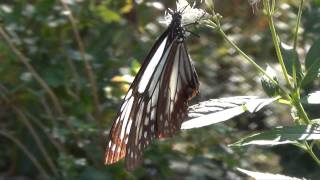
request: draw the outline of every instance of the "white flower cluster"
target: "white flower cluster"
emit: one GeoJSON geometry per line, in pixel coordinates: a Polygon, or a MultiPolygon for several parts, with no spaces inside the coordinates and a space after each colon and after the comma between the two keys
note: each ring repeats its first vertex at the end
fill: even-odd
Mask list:
{"type": "MultiPolygon", "coordinates": [[[[194,1],[193,5],[189,4],[186,0],[178,0],[176,3],[176,11],[181,12],[182,14],[182,18],[181,22],[183,26],[184,25],[196,22],[200,20],[202,20],[210,16],[209,15],[209,14],[205,12],[205,11],[201,9],[195,8],[196,4],[194,1]]],[[[168,11],[170,11],[171,13],[174,12],[172,9],[168,9],[165,13],[165,16],[159,19],[159,22],[166,25],[169,25],[172,19],[172,17],[171,15],[168,11]]]]}

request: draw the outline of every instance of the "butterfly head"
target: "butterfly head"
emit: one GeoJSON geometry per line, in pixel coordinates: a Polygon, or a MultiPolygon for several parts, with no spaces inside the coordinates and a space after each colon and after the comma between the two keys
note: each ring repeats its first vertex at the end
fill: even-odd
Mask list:
{"type": "Polygon", "coordinates": [[[181,25],[182,16],[180,12],[176,12],[172,14],[172,19],[171,24],[178,26],[182,26],[181,25]]]}
{"type": "Polygon", "coordinates": [[[171,14],[172,18],[172,20],[169,26],[170,32],[170,36],[172,39],[177,38],[178,38],[179,41],[183,41],[185,37],[185,30],[182,24],[182,17],[181,12],[178,11],[171,14]]]}

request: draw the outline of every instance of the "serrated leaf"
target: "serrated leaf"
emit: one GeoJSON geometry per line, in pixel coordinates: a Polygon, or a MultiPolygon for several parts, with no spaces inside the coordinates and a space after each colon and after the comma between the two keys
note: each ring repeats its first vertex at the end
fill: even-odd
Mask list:
{"type": "Polygon", "coordinates": [[[317,60],[316,58],[313,62],[313,63],[309,69],[306,69],[306,74],[303,79],[301,83],[301,87],[304,87],[310,84],[313,80],[317,78],[319,74],[320,64],[320,55],[317,60]]]}
{"type": "Polygon", "coordinates": [[[223,98],[217,99],[213,99],[206,101],[204,101],[198,104],[194,105],[189,108],[188,118],[189,119],[182,124],[181,129],[188,129],[197,128],[225,121],[230,119],[247,111],[253,113],[258,111],[266,105],[276,100],[278,98],[260,98],[256,96],[237,96],[235,97],[223,98]]]}
{"type": "MultiPolygon", "coordinates": [[[[270,97],[274,97],[278,95],[279,95],[279,87],[273,82],[265,75],[264,74],[261,78],[261,83],[264,90],[266,94],[270,97]]],[[[268,65],[266,69],[266,74],[274,80],[274,81],[278,82],[278,79],[276,75],[276,72],[268,65]]]]}
{"type": "Polygon", "coordinates": [[[294,144],[298,142],[298,141],[313,140],[320,139],[320,126],[318,125],[298,125],[300,126],[286,127],[281,127],[266,131],[259,133],[254,134],[244,138],[235,143],[230,145],[231,146],[238,146],[238,147],[242,146],[253,145],[270,146],[284,144],[294,144]]]}
{"type": "Polygon", "coordinates": [[[284,62],[287,72],[290,76],[293,76],[293,68],[295,68],[296,75],[299,80],[302,76],[301,71],[301,65],[299,60],[298,55],[295,49],[292,47],[283,43],[281,43],[281,50],[283,57],[284,62]]]}
{"type": "Polygon", "coordinates": [[[301,179],[295,177],[291,177],[279,174],[264,173],[251,171],[239,168],[237,168],[237,170],[255,179],[256,180],[270,180],[272,179],[277,180],[275,179],[282,180],[302,180],[305,178],[301,179]]]}
{"type": "Polygon", "coordinates": [[[320,39],[316,40],[318,41],[315,41],[309,50],[306,56],[305,64],[306,68],[306,70],[310,69],[316,60],[320,58],[320,39]]]}

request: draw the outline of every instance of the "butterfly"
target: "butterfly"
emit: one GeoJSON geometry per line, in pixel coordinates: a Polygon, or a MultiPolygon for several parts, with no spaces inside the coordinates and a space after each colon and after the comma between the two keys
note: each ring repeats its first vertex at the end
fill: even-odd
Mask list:
{"type": "Polygon", "coordinates": [[[186,30],[182,23],[182,12],[177,11],[170,12],[172,19],[168,27],[157,40],[149,52],[128,91],[113,124],[109,134],[109,142],[106,149],[105,156],[105,164],[112,164],[124,158],[125,158],[125,166],[127,170],[133,170],[138,166],[142,159],[142,155],[143,151],[153,140],[167,137],[171,137],[180,130],[181,125],[187,115],[188,101],[193,97],[199,93],[199,84],[198,77],[187,50],[185,42],[186,36],[186,30]]]}

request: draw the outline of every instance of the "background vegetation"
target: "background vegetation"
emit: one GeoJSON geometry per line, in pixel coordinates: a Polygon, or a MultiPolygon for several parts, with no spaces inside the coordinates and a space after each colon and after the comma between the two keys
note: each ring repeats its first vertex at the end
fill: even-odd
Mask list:
{"type": "MultiPolygon", "coordinates": [[[[265,172],[279,173],[292,176],[316,179],[320,174],[319,168],[307,153],[290,145],[285,145],[272,148],[258,148],[251,146],[244,149],[231,149],[227,146],[249,132],[268,129],[280,125],[290,125],[293,121],[286,106],[275,106],[267,108],[254,115],[248,113],[226,123],[182,132],[174,138],[156,142],[145,152],[143,165],[133,172],[126,172],[123,168],[123,162],[110,166],[103,165],[107,135],[122,98],[145,56],[156,39],[165,28],[158,23],[157,18],[163,15],[166,8],[175,6],[173,1],[166,0],[161,2],[138,0],[67,0],[63,1],[47,0],[1,0],[0,6],[0,177],[31,179],[146,179],[242,179],[246,177],[235,170],[236,167],[265,172]]],[[[190,36],[187,41],[189,51],[194,61],[200,80],[200,95],[194,99],[193,103],[212,98],[240,95],[253,95],[266,96],[263,91],[256,70],[231,48],[218,33],[202,25],[190,28],[201,38],[190,36]]],[[[223,28],[230,39],[254,58],[263,68],[268,64],[279,70],[267,20],[262,11],[261,4],[251,7],[246,0],[229,0],[227,1],[215,1],[215,11],[223,16],[223,28]]],[[[320,35],[320,0],[305,1],[300,27],[297,51],[300,57],[305,57],[307,51],[320,35]]],[[[276,28],[282,40],[288,44],[292,44],[299,1],[282,0],[278,2],[275,17],[276,28]]],[[[320,89],[318,81],[306,89],[305,93],[320,89]]],[[[319,107],[305,107],[316,118],[319,107]]]]}

